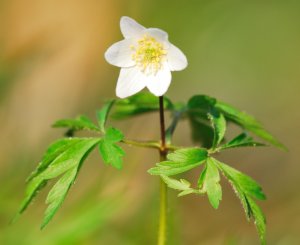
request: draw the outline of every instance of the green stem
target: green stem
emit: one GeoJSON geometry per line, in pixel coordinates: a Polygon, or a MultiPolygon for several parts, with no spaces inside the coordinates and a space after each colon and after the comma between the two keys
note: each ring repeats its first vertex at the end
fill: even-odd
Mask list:
{"type": "MultiPolygon", "coordinates": [[[[160,150],[161,148],[161,143],[157,141],[140,141],[134,140],[124,139],[120,142],[131,146],[134,146],[148,148],[152,148],[160,150]]],[[[165,150],[168,151],[172,151],[177,150],[181,148],[183,148],[182,147],[169,144],[167,145],[165,145],[165,150]]]]}
{"type": "MultiPolygon", "coordinates": [[[[166,243],[167,218],[167,187],[163,180],[161,178],[160,181],[160,212],[159,219],[158,240],[158,245],[165,245],[166,243]]],[[[166,144],[165,124],[164,115],[163,96],[159,96],[160,116],[160,122],[161,138],[161,142],[159,151],[160,155],[160,160],[162,161],[166,160],[167,151],[166,144]]]]}
{"type": "Polygon", "coordinates": [[[182,113],[185,111],[175,111],[174,114],[173,119],[170,126],[167,128],[166,133],[166,141],[169,145],[171,141],[171,139],[178,123],[182,115],[182,113]]]}
{"type": "Polygon", "coordinates": [[[152,148],[160,149],[160,143],[155,141],[140,141],[125,139],[124,138],[121,142],[126,144],[128,145],[141,147],[152,148]]]}
{"type": "Polygon", "coordinates": [[[165,245],[166,243],[166,239],[167,221],[167,186],[161,178],[160,181],[160,211],[159,222],[158,241],[158,245],[165,245]]]}

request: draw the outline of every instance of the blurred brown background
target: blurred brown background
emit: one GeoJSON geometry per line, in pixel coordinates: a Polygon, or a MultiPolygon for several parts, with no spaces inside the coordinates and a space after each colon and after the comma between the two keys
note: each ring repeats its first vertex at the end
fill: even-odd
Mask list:
{"type": "MultiPolygon", "coordinates": [[[[222,160],[249,174],[261,183],[268,197],[266,202],[260,203],[268,219],[268,244],[285,245],[300,245],[300,228],[299,166],[297,156],[299,132],[300,46],[300,2],[296,0],[250,1],[225,0],[153,1],[52,0],[0,0],[0,148],[0,244],[43,245],[60,244],[155,244],[158,209],[158,178],[149,176],[146,172],[157,160],[156,151],[128,148],[123,171],[119,171],[103,165],[97,154],[93,154],[85,164],[75,185],[71,190],[63,207],[45,230],[40,231],[39,227],[45,207],[44,202],[46,190],[41,193],[34,203],[15,225],[7,225],[20,204],[25,188],[25,179],[36,165],[48,144],[62,135],[63,131],[50,129],[52,122],[60,118],[71,117],[81,114],[92,116],[106,98],[115,97],[114,89],[119,70],[104,62],[103,53],[110,44],[122,38],[119,29],[119,20],[122,15],[131,16],[147,27],[158,27],[168,31],[171,41],[186,53],[190,65],[185,71],[173,74],[173,82],[167,95],[175,101],[184,101],[195,93],[211,95],[244,109],[254,115],[289,148],[288,154],[273,148],[234,150],[220,156],[222,160]]],[[[211,208],[206,198],[190,196],[176,199],[176,192],[170,191],[170,217],[169,244],[213,244],[258,244],[258,238],[253,224],[247,223],[241,206],[228,185],[223,180],[224,194],[220,208],[216,211],[211,208]]],[[[116,124],[131,138],[154,139],[158,137],[158,127],[154,126],[158,116],[153,113],[136,119],[116,124]]],[[[190,144],[187,122],[178,128],[174,143],[190,144]]],[[[196,179],[198,172],[190,178],[196,179]]]]}

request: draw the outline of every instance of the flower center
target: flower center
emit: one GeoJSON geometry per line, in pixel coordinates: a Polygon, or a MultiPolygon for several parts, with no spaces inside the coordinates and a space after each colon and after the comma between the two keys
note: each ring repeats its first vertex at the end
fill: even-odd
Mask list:
{"type": "Polygon", "coordinates": [[[132,58],[141,69],[141,71],[150,75],[151,74],[155,74],[162,68],[163,64],[163,62],[166,58],[167,51],[166,51],[161,43],[160,43],[154,38],[148,35],[144,35],[139,41],[138,39],[138,44],[136,48],[133,44],[130,48],[136,52],[132,54],[132,58]]]}

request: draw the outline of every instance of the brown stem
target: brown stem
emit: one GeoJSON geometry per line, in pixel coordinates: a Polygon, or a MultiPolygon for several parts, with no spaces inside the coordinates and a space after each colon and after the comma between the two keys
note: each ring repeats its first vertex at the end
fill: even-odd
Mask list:
{"type": "MultiPolygon", "coordinates": [[[[165,183],[164,183],[162,179],[160,179],[160,213],[159,220],[158,241],[158,245],[165,245],[166,243],[166,239],[167,217],[167,187],[165,183]]],[[[164,121],[164,106],[163,102],[164,102],[163,96],[159,96],[159,108],[160,120],[161,142],[159,151],[160,155],[160,160],[162,161],[166,160],[167,151],[166,144],[165,119],[164,121]]]]}
{"type": "Polygon", "coordinates": [[[164,111],[164,101],[163,96],[160,96],[159,99],[159,106],[160,122],[161,140],[161,146],[160,153],[164,155],[166,155],[166,135],[165,128],[164,111]]]}

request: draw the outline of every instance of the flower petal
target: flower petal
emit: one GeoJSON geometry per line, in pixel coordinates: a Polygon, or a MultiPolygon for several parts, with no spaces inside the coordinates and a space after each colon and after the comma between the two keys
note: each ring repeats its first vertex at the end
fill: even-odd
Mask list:
{"type": "Polygon", "coordinates": [[[146,85],[147,78],[144,73],[140,72],[140,68],[136,67],[124,68],[121,69],[117,84],[116,91],[116,95],[121,98],[125,98],[130,96],[142,90],[146,85]]]}
{"type": "Polygon", "coordinates": [[[133,51],[130,46],[134,43],[132,39],[126,39],[113,44],[113,45],[108,48],[104,55],[107,62],[113,65],[120,67],[130,67],[135,65],[135,61],[132,58],[133,51]]]}
{"type": "Polygon", "coordinates": [[[168,40],[168,34],[164,31],[158,28],[149,28],[145,30],[145,34],[146,33],[154,37],[155,38],[157,38],[159,40],[164,41],[168,40]]]}
{"type": "Polygon", "coordinates": [[[126,16],[122,16],[120,22],[120,28],[124,38],[138,38],[142,36],[142,33],[146,28],[141,25],[131,18],[126,16]]]}
{"type": "Polygon", "coordinates": [[[186,56],[184,55],[182,51],[175,46],[171,44],[168,50],[167,57],[168,62],[170,70],[173,71],[178,71],[182,70],[186,68],[188,64],[186,56]]]}
{"type": "Polygon", "coordinates": [[[157,41],[161,42],[164,46],[164,48],[168,49],[170,45],[169,41],[168,40],[168,34],[164,31],[158,28],[149,28],[144,31],[144,34],[148,34],[149,36],[154,37],[157,41]]]}
{"type": "Polygon", "coordinates": [[[161,96],[164,94],[165,94],[169,87],[171,82],[171,72],[167,64],[165,63],[164,65],[155,75],[147,76],[147,87],[150,91],[152,93],[156,96],[161,96]]]}

